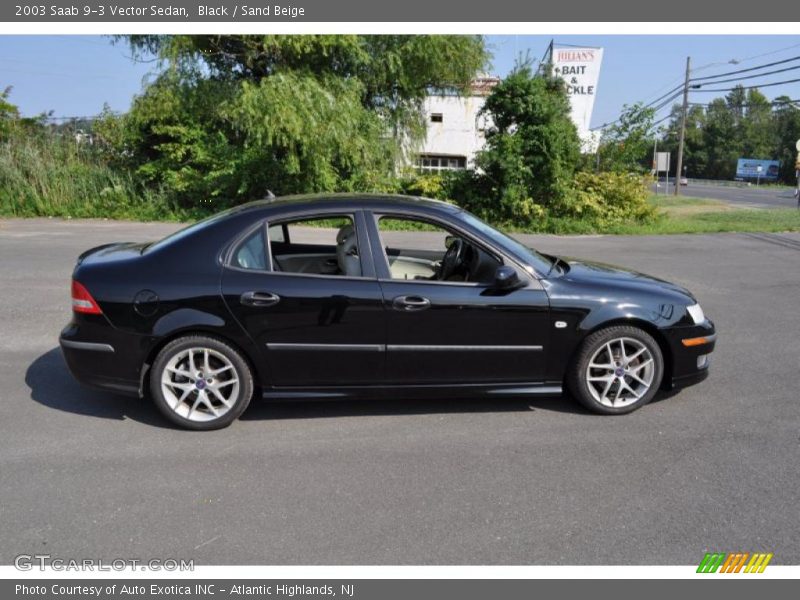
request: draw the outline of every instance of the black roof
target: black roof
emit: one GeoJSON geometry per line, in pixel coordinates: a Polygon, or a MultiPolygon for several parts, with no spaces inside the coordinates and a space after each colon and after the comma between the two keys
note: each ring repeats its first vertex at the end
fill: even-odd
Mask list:
{"type": "Polygon", "coordinates": [[[429,208],[435,210],[445,210],[449,212],[456,212],[461,209],[455,205],[438,200],[406,195],[375,193],[319,193],[315,194],[305,194],[291,195],[254,201],[243,204],[232,209],[233,212],[247,212],[273,208],[290,207],[300,208],[306,206],[311,207],[316,206],[351,208],[357,204],[363,204],[365,208],[394,207],[400,206],[429,208]]]}

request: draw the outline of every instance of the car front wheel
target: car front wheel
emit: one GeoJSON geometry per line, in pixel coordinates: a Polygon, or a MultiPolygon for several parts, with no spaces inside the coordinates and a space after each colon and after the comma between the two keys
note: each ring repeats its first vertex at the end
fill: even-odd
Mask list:
{"type": "Polygon", "coordinates": [[[591,411],[602,414],[621,414],[628,413],[650,402],[658,390],[664,373],[664,359],[658,343],[646,332],[638,328],[629,326],[614,326],[593,333],[584,341],[572,366],[567,383],[571,392],[580,403],[591,411]]]}
{"type": "Polygon", "coordinates": [[[151,370],[150,385],[152,396],[159,410],[172,422],[184,428],[198,430],[211,430],[225,427],[239,417],[246,408],[253,393],[253,382],[251,370],[244,358],[234,349],[224,342],[210,337],[193,335],[179,338],[166,345],[158,355],[151,370]]]}

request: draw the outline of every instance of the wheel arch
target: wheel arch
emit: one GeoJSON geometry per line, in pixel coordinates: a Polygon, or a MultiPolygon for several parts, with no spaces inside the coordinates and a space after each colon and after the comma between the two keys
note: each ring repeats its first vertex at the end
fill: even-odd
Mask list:
{"type": "Polygon", "coordinates": [[[177,339],[194,335],[210,337],[230,346],[240,354],[248,365],[253,375],[254,393],[260,395],[262,386],[262,373],[253,357],[240,343],[228,336],[219,333],[219,331],[195,326],[173,331],[159,339],[148,352],[141,370],[139,385],[139,396],[143,398],[149,387],[150,369],[158,355],[165,346],[177,339]]]}
{"type": "Polygon", "coordinates": [[[651,335],[658,345],[661,351],[664,363],[664,371],[660,387],[663,390],[669,389],[673,373],[673,361],[672,350],[665,336],[656,325],[644,319],[636,317],[618,317],[597,324],[592,328],[584,331],[570,358],[570,362],[574,361],[578,354],[581,347],[587,338],[598,331],[616,326],[626,326],[639,328],[651,335]]]}

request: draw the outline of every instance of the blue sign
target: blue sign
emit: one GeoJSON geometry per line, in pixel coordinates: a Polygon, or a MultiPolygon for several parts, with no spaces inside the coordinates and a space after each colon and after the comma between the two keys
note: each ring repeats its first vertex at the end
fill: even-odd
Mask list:
{"type": "Polygon", "coordinates": [[[737,179],[750,179],[777,180],[779,175],[780,165],[780,161],[743,158],[739,158],[737,163],[736,176],[737,179]]]}

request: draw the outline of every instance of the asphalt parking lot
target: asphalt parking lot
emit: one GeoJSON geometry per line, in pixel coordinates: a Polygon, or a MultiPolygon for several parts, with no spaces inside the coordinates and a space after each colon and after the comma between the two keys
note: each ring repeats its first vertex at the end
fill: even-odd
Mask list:
{"type": "Polygon", "coordinates": [[[86,248],[110,241],[154,239],[174,229],[175,225],[49,220],[0,221],[0,564],[10,564],[16,554],[48,553],[60,558],[194,558],[197,564],[697,564],[706,551],[774,551],[774,564],[800,564],[800,520],[798,516],[800,444],[800,234],[633,237],[577,237],[531,236],[525,240],[545,251],[623,264],[692,288],[720,332],[711,376],[706,382],[660,400],[629,416],[608,418],[588,414],[569,399],[411,402],[253,403],[241,420],[226,430],[201,434],[172,429],[149,403],[83,389],[70,378],[57,347],[57,334],[69,318],[69,278],[76,256],[86,248]]]}

